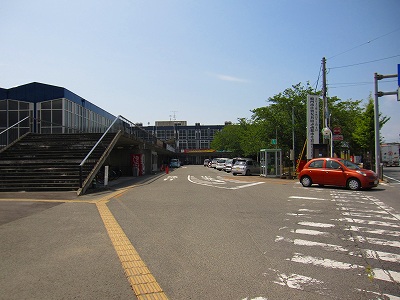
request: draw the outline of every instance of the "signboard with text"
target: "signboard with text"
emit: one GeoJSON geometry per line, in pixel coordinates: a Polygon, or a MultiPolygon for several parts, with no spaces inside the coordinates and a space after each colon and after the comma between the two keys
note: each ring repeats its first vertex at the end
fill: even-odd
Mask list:
{"type": "Polygon", "coordinates": [[[313,144],[319,144],[319,96],[315,95],[308,95],[307,98],[307,159],[313,159],[313,144]]]}

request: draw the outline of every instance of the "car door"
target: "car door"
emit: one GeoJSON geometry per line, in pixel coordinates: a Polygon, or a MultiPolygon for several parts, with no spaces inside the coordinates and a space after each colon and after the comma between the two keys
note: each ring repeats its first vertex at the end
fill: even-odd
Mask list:
{"type": "Polygon", "coordinates": [[[334,160],[327,160],[326,163],[324,171],[325,171],[324,177],[324,181],[326,185],[345,186],[346,184],[346,173],[342,170],[344,170],[342,165],[338,162],[334,160]]]}
{"type": "Polygon", "coordinates": [[[306,175],[308,175],[311,179],[313,183],[318,184],[324,184],[324,178],[325,174],[324,163],[325,163],[324,159],[317,159],[310,163],[310,164],[307,169],[306,175]]]}
{"type": "Polygon", "coordinates": [[[259,174],[259,167],[257,162],[252,160],[248,160],[250,161],[247,161],[247,167],[250,171],[250,174],[259,174]]]}

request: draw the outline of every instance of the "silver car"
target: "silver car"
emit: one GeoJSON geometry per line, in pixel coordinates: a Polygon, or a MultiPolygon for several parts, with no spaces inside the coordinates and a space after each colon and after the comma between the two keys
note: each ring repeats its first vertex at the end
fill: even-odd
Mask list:
{"type": "Polygon", "coordinates": [[[215,168],[220,171],[224,169],[225,168],[225,164],[228,159],[226,158],[219,158],[217,161],[216,167],[215,168]]]}
{"type": "Polygon", "coordinates": [[[260,175],[260,164],[257,162],[251,159],[247,158],[242,158],[244,159],[237,159],[235,163],[232,167],[232,174],[235,175],[239,174],[244,175],[251,175],[255,174],[256,175],[260,175]]]}
{"type": "Polygon", "coordinates": [[[225,163],[225,168],[223,169],[224,171],[229,173],[229,171],[230,173],[232,169],[233,159],[228,159],[225,163]]]}

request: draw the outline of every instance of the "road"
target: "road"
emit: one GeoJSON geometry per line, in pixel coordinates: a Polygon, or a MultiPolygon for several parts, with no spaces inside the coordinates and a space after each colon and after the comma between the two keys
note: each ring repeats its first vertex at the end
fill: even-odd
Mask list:
{"type": "Polygon", "coordinates": [[[384,167],[383,171],[384,177],[387,180],[391,183],[397,185],[395,184],[400,185],[400,167],[384,167]]]}
{"type": "Polygon", "coordinates": [[[141,292],[133,274],[145,267],[154,293],[169,299],[236,299],[240,300],[293,299],[400,299],[400,218],[399,185],[385,183],[370,191],[350,191],[345,189],[312,187],[304,188],[297,181],[263,178],[256,176],[235,176],[201,166],[184,166],[160,177],[150,183],[114,191],[109,195],[92,196],[38,210],[31,214],[25,214],[0,226],[0,277],[1,299],[54,299],[67,298],[90,299],[135,299],[141,292]]]}

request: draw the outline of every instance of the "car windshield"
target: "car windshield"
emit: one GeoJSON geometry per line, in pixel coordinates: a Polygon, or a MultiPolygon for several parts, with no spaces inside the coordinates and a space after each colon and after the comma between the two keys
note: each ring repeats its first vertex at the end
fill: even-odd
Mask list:
{"type": "Polygon", "coordinates": [[[339,161],[347,167],[347,168],[355,170],[359,170],[360,168],[359,166],[349,161],[345,160],[341,160],[339,161]]]}
{"type": "Polygon", "coordinates": [[[246,161],[242,160],[238,160],[238,162],[237,160],[235,164],[238,165],[245,165],[246,163],[246,161]]]}

